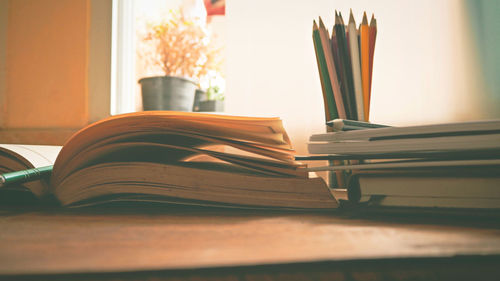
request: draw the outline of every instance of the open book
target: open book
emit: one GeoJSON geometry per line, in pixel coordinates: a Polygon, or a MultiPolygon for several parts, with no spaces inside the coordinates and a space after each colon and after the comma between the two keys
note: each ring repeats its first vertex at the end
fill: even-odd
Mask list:
{"type": "MultiPolygon", "coordinates": [[[[304,165],[294,160],[294,150],[279,118],[259,118],[195,113],[154,111],[127,114],[111,117],[88,126],[75,134],[67,141],[59,153],[56,147],[51,147],[52,157],[45,156],[48,160],[47,165],[57,155],[48,187],[41,182],[24,185],[39,197],[50,194],[54,195],[62,205],[69,206],[91,205],[111,201],[147,201],[239,207],[309,208],[313,209],[336,208],[337,204],[323,179],[310,177],[304,165]]],[[[1,153],[8,156],[1,159],[3,167],[4,158],[20,159],[24,166],[14,166],[10,170],[41,166],[36,162],[31,162],[31,158],[4,146],[1,153]]],[[[35,151],[49,147],[29,147],[35,151]]]]}
{"type": "MultiPolygon", "coordinates": [[[[46,166],[53,165],[58,154],[62,147],[60,146],[36,145],[0,144],[0,173],[4,173],[42,167],[46,166]]],[[[40,197],[49,192],[49,185],[48,181],[44,179],[25,183],[21,186],[15,186],[11,188],[13,189],[30,190],[35,196],[40,197]]]]}

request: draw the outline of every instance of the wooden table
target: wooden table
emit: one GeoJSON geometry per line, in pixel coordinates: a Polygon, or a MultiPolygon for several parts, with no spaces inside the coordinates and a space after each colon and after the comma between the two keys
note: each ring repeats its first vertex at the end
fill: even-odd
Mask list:
{"type": "Polygon", "coordinates": [[[321,213],[230,210],[184,207],[122,207],[71,210],[55,208],[1,208],[0,213],[0,276],[10,279],[35,280],[285,280],[436,280],[479,277],[497,279],[500,275],[500,221],[495,219],[480,219],[456,217],[414,216],[354,216],[337,212],[321,213]]]}

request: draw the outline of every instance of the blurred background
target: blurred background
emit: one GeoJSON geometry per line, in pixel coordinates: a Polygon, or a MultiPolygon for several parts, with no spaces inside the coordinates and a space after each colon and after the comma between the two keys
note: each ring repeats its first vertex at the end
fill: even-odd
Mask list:
{"type": "Polygon", "coordinates": [[[342,13],[346,22],[351,8],[358,24],[364,11],[377,17],[378,32],[375,50],[372,88],[371,121],[391,125],[404,125],[500,118],[500,50],[500,21],[497,16],[500,11],[500,1],[473,0],[420,1],[402,0],[298,1],[256,0],[252,1],[154,0],[0,0],[0,142],[62,144],[75,130],[112,114],[141,110],[139,78],[154,74],[139,54],[141,36],[148,21],[160,20],[173,9],[201,23],[210,35],[211,43],[219,49],[222,61],[213,81],[224,95],[225,114],[281,117],[299,154],[305,154],[309,135],[325,131],[322,94],[312,39],[312,22],[320,16],[330,30],[333,25],[335,9],[342,13]]]}

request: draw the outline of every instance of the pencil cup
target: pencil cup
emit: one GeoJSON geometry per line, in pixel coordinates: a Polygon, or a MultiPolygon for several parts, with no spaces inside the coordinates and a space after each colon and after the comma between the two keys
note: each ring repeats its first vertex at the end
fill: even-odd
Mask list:
{"type": "MultiPolygon", "coordinates": [[[[328,184],[330,188],[345,188],[345,173],[342,171],[328,171],[328,184]]],[[[334,166],[343,164],[341,160],[329,160],[328,163],[329,166],[334,166]]],[[[326,131],[329,132],[333,132],[333,127],[329,126],[326,126],[326,131]]]]}

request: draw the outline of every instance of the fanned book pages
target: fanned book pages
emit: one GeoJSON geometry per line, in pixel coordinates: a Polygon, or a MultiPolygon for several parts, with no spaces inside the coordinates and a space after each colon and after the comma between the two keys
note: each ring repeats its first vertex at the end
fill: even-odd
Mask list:
{"type": "Polygon", "coordinates": [[[114,116],[90,125],[73,135],[62,148],[55,161],[50,181],[50,192],[65,206],[80,206],[97,204],[113,201],[141,201],[224,206],[228,207],[329,209],[337,207],[336,201],[332,196],[324,180],[318,177],[310,177],[303,164],[294,160],[294,152],[289,138],[279,118],[262,118],[166,111],[153,111],[114,116]]]}

